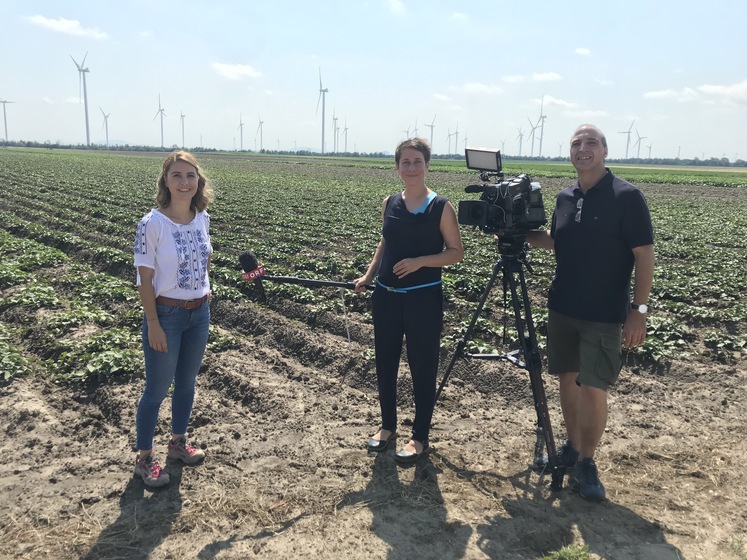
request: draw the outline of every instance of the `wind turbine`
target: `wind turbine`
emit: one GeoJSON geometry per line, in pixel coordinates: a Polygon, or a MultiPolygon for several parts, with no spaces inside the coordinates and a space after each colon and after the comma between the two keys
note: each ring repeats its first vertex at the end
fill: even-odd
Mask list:
{"type": "Polygon", "coordinates": [[[413,132],[413,137],[418,137],[418,130],[417,123],[417,119],[416,117],[415,126],[413,132]]]}
{"type": "Polygon", "coordinates": [[[317,107],[317,115],[320,101],[322,105],[322,126],[321,147],[321,151],[322,155],[324,154],[325,144],[325,113],[326,93],[328,93],[328,88],[324,88],[322,82],[321,71],[319,68],[319,95],[317,107]]]}
{"type": "Polygon", "coordinates": [[[184,112],[180,112],[181,129],[182,135],[182,148],[185,148],[185,132],[184,120],[186,116],[182,113],[184,112]]]}
{"type": "Polygon", "coordinates": [[[637,144],[637,158],[640,159],[640,155],[641,141],[642,139],[646,139],[647,137],[641,137],[636,127],[635,132],[636,130],[637,140],[635,144],[634,143],[634,148],[637,144]]]}
{"type": "Polygon", "coordinates": [[[408,128],[405,130],[402,131],[406,134],[406,139],[409,139],[410,137],[410,127],[408,124],[408,128]]]}
{"type": "Polygon", "coordinates": [[[543,112],[544,100],[544,94],[541,101],[541,107],[540,116],[538,122],[540,126],[540,134],[539,153],[539,157],[542,158],[542,145],[544,134],[544,122],[546,118],[543,112]]]}
{"type": "Polygon", "coordinates": [[[562,157],[562,147],[563,143],[561,142],[558,143],[559,147],[559,157],[562,157]]]}
{"type": "MultiPolygon", "coordinates": [[[[239,124],[237,128],[238,129],[240,130],[240,151],[243,151],[243,128],[244,124],[243,122],[241,112],[240,114],[240,120],[239,124]]],[[[234,148],[235,150],[235,145],[234,148]]]]}
{"type": "Polygon", "coordinates": [[[502,139],[501,142],[501,152],[504,153],[505,153],[505,144],[506,140],[504,139],[502,139]]]}
{"type": "Polygon", "coordinates": [[[540,122],[539,119],[537,125],[534,125],[529,117],[528,116],[528,120],[530,124],[531,129],[530,134],[532,140],[531,149],[531,153],[530,157],[534,157],[534,150],[535,132],[539,125],[540,122]]]}
{"type": "Polygon", "coordinates": [[[468,138],[465,131],[465,135],[463,141],[464,147],[466,152],[467,145],[468,141],[468,138]]]}
{"type": "Polygon", "coordinates": [[[623,134],[627,134],[626,153],[625,157],[627,160],[628,156],[628,152],[630,144],[630,138],[635,120],[634,119],[627,131],[620,131],[619,133],[623,134]]]}
{"type": "Polygon", "coordinates": [[[154,121],[160,114],[160,119],[161,141],[161,148],[165,147],[164,146],[163,127],[163,118],[165,115],[165,110],[161,107],[160,93],[158,97],[159,101],[159,108],[153,119],[154,121]]]}
{"type": "Polygon", "coordinates": [[[104,119],[104,124],[103,122],[102,128],[105,128],[106,134],[106,145],[108,148],[109,144],[109,138],[108,123],[108,119],[110,115],[111,114],[106,114],[103,109],[99,106],[100,109],[104,119]]]}
{"type": "Polygon", "coordinates": [[[518,136],[515,138],[519,140],[519,157],[521,157],[522,153],[522,149],[524,133],[521,127],[520,126],[518,136]]]}
{"type": "Polygon", "coordinates": [[[647,146],[646,146],[648,149],[648,159],[651,159],[651,149],[653,145],[653,141],[647,146]]]}
{"type": "Polygon", "coordinates": [[[455,135],[454,152],[456,156],[458,149],[459,132],[458,129],[458,121],[457,124],[456,129],[454,135],[455,135]]]}
{"type": "Polygon", "coordinates": [[[448,128],[447,142],[448,142],[447,156],[450,156],[451,154],[451,141],[452,133],[450,132],[450,128],[448,128]]]}
{"type": "Polygon", "coordinates": [[[260,139],[260,151],[264,150],[263,149],[263,121],[262,121],[260,116],[258,116],[258,127],[256,132],[255,133],[255,137],[258,132],[260,139]]]}
{"type": "Polygon", "coordinates": [[[436,116],[434,113],[434,117],[431,124],[424,125],[431,129],[430,134],[430,140],[431,150],[433,147],[433,130],[435,126],[435,122],[436,116]]]}
{"type": "Polygon", "coordinates": [[[344,147],[344,153],[347,153],[348,129],[346,119],[345,120],[345,126],[343,130],[343,135],[345,140],[344,147]]]}
{"type": "Polygon", "coordinates": [[[6,110],[6,105],[9,103],[13,103],[15,102],[0,99],[0,103],[4,104],[3,105],[4,131],[5,129],[5,142],[8,143],[7,121],[6,110]]]}
{"type": "Polygon", "coordinates": [[[86,58],[88,53],[87,52],[80,64],[79,65],[71,55],[70,56],[77,68],[79,73],[79,96],[80,94],[80,84],[82,83],[84,102],[86,133],[86,144],[90,145],[89,119],[88,112],[88,106],[87,93],[86,78],[85,74],[91,71],[87,68],[84,68],[86,58]]]}
{"type": "Polygon", "coordinates": [[[336,116],[336,110],[333,110],[333,120],[332,118],[333,124],[333,153],[337,153],[338,149],[337,142],[337,122],[338,118],[336,116]]]}

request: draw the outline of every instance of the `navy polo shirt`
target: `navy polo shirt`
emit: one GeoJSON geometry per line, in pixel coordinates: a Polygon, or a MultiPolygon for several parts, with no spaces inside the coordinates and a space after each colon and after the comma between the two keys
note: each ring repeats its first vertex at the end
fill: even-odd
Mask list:
{"type": "Polygon", "coordinates": [[[631,276],[635,261],[632,248],[653,244],[653,229],[648,207],[640,190],[630,183],[615,176],[607,169],[607,174],[584,194],[577,182],[559,193],[552,219],[551,234],[554,240],[556,271],[548,296],[548,308],[575,319],[609,323],[623,323],[630,309],[631,276]]]}

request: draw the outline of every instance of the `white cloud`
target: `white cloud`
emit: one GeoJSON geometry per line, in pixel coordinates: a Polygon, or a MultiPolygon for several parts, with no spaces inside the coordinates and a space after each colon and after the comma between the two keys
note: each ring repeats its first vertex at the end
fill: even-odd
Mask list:
{"type": "Polygon", "coordinates": [[[606,79],[601,79],[595,78],[594,81],[598,84],[605,87],[613,85],[613,81],[606,79]]]}
{"type": "Polygon", "coordinates": [[[649,99],[653,99],[672,100],[681,102],[694,101],[698,99],[698,92],[691,88],[685,87],[678,91],[671,89],[648,92],[643,95],[644,98],[649,99]]]}
{"type": "Polygon", "coordinates": [[[563,79],[560,75],[555,72],[547,72],[543,73],[534,73],[531,78],[535,81],[557,81],[563,79]]]}
{"type": "Polygon", "coordinates": [[[584,56],[589,56],[591,53],[590,49],[581,47],[576,49],[574,51],[577,55],[584,56]]]}
{"type": "Polygon", "coordinates": [[[519,75],[508,75],[503,77],[502,78],[503,81],[509,83],[517,83],[521,82],[525,79],[523,76],[519,75]]]}
{"type": "Polygon", "coordinates": [[[716,99],[738,104],[747,103],[747,80],[742,81],[742,82],[730,85],[702,85],[696,89],[705,95],[716,99]]]}
{"type": "Polygon", "coordinates": [[[568,110],[563,112],[563,116],[571,118],[581,119],[585,119],[607,117],[608,113],[602,110],[568,110]]]}
{"type": "Polygon", "coordinates": [[[249,65],[233,64],[226,64],[216,62],[212,64],[213,69],[220,75],[231,80],[240,80],[247,77],[252,78],[258,78],[262,76],[262,73],[258,71],[249,65]]]}
{"type": "Polygon", "coordinates": [[[54,101],[50,98],[46,96],[44,96],[43,98],[42,96],[42,101],[46,104],[50,105],[54,104],[54,101]]]}
{"type": "Polygon", "coordinates": [[[64,99],[65,104],[66,103],[73,104],[78,104],[82,103],[82,99],[80,97],[74,96],[76,97],[70,96],[64,99]]]}
{"type": "Polygon", "coordinates": [[[436,93],[437,94],[433,94],[433,97],[437,100],[446,102],[451,101],[451,98],[445,95],[436,93]]]}
{"type": "Polygon", "coordinates": [[[451,15],[451,19],[461,21],[468,21],[468,17],[465,13],[456,12],[451,15]]]}
{"type": "Polygon", "coordinates": [[[400,14],[406,12],[406,9],[403,0],[388,0],[389,8],[392,12],[400,14]]]}
{"type": "Polygon", "coordinates": [[[459,86],[452,86],[452,89],[464,93],[489,95],[502,93],[502,89],[500,86],[476,82],[472,82],[459,86]]]}
{"type": "Polygon", "coordinates": [[[55,20],[38,15],[25,18],[30,22],[41,27],[58,32],[76,36],[86,37],[98,40],[108,39],[108,34],[99,30],[98,28],[91,29],[82,27],[79,21],[67,19],[60,17],[55,20]]]}
{"type": "MultiPolygon", "coordinates": [[[[560,108],[571,109],[577,106],[577,104],[560,99],[558,99],[548,95],[544,95],[544,107],[556,107],[560,108]]],[[[536,100],[536,104],[541,104],[543,100],[536,100]]]]}

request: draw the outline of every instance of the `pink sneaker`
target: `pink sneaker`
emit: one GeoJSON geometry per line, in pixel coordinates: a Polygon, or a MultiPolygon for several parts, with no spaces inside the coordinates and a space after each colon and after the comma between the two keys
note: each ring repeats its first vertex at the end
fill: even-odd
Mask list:
{"type": "Polygon", "coordinates": [[[156,460],[155,461],[150,453],[141,459],[136,459],[136,463],[134,473],[137,476],[141,476],[146,486],[153,487],[159,487],[168,484],[170,480],[169,474],[162,470],[162,469],[156,460]]]}
{"type": "Polygon", "coordinates": [[[195,464],[204,459],[205,455],[204,451],[202,449],[194,448],[186,443],[186,439],[183,437],[175,442],[170,441],[168,447],[168,457],[171,459],[177,459],[189,465],[195,464]]]}

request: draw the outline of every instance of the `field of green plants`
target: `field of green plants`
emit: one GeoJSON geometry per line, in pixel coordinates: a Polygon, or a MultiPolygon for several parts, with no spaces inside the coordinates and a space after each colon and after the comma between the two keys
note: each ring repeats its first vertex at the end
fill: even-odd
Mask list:
{"type": "MultiPolygon", "coordinates": [[[[63,380],[138,373],[142,370],[139,335],[141,317],[132,267],[132,245],[137,220],[154,205],[154,185],[163,155],[131,155],[47,150],[0,150],[0,163],[5,180],[0,223],[0,361],[5,379],[37,372],[63,380]]],[[[217,195],[210,209],[214,247],[212,278],[216,297],[224,300],[259,299],[254,287],[240,280],[237,255],[253,249],[270,274],[350,281],[360,275],[368,263],[379,237],[379,213],[382,198],[400,188],[391,160],[204,156],[202,163],[217,195]]],[[[747,343],[747,276],[745,267],[747,219],[747,173],[624,168],[617,172],[640,185],[651,207],[655,227],[657,264],[647,342],[628,357],[641,364],[658,367],[675,358],[732,363],[743,360],[747,343]]],[[[460,336],[498,256],[489,236],[464,228],[465,260],[446,271],[447,314],[444,343],[447,348],[460,336]]],[[[360,314],[365,321],[368,313],[367,296],[265,282],[265,288],[272,300],[299,303],[313,312],[321,310],[360,314]]],[[[573,178],[571,165],[505,163],[507,175],[526,172],[542,183],[548,218],[557,192],[573,178]]],[[[460,162],[434,160],[428,184],[457,203],[466,197],[464,186],[479,179],[460,162]]],[[[551,280],[553,261],[550,252],[530,251],[533,274],[527,274],[540,333],[545,319],[544,296],[551,280]]],[[[492,297],[472,343],[486,349],[497,345],[503,326],[495,319],[504,302],[499,292],[492,297]]],[[[231,348],[230,338],[211,334],[211,349],[231,348]]]]}

